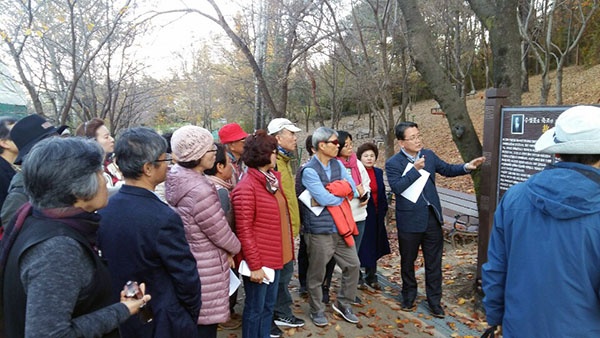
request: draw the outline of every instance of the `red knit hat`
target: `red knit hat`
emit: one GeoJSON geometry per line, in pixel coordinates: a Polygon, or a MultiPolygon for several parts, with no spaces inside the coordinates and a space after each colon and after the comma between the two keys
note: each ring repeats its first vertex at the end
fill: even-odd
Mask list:
{"type": "Polygon", "coordinates": [[[222,144],[226,144],[241,140],[247,137],[248,135],[241,127],[238,123],[230,123],[223,126],[218,132],[219,139],[222,144]]]}

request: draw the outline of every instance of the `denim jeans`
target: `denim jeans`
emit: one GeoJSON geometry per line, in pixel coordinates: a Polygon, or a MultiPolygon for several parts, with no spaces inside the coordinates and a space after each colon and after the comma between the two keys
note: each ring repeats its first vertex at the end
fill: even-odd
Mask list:
{"type": "Polygon", "coordinates": [[[290,294],[288,286],[291,280],[293,274],[294,266],[294,261],[292,260],[285,264],[280,272],[280,279],[278,285],[278,289],[277,298],[274,309],[274,315],[277,317],[292,317],[293,314],[291,308],[292,303],[293,303],[291,294],[290,294]]]}
{"type": "Polygon", "coordinates": [[[300,234],[300,242],[299,246],[297,259],[298,263],[298,276],[299,282],[301,287],[306,287],[306,278],[308,267],[309,262],[308,261],[308,257],[306,245],[303,234],[300,234]]]}
{"type": "Polygon", "coordinates": [[[276,270],[274,281],[269,284],[251,282],[249,277],[243,276],[244,283],[245,297],[244,309],[242,317],[243,321],[242,326],[242,338],[269,338],[275,303],[277,299],[277,294],[280,275],[280,270],[276,270]]]}

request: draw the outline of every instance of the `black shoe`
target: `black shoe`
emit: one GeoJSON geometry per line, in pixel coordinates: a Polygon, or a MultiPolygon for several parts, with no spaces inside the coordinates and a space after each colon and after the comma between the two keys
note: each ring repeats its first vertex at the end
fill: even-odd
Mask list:
{"type": "Polygon", "coordinates": [[[287,317],[276,317],[274,321],[276,325],[280,326],[291,327],[300,327],[304,326],[305,322],[305,321],[292,315],[293,316],[287,317]]]}
{"type": "Polygon", "coordinates": [[[282,330],[277,327],[278,326],[273,323],[272,324],[270,332],[270,337],[273,338],[278,338],[282,336],[283,332],[282,330]]]}
{"type": "Polygon", "coordinates": [[[416,306],[414,302],[415,301],[402,301],[401,306],[401,310],[407,312],[412,312],[416,310],[416,306]]]}
{"type": "Polygon", "coordinates": [[[349,302],[353,305],[358,306],[362,305],[362,300],[357,296],[356,296],[354,301],[353,302],[349,302]]]}
{"type": "Polygon", "coordinates": [[[445,313],[441,305],[437,305],[433,306],[430,305],[430,311],[431,315],[437,318],[443,318],[445,317],[445,313]]]}

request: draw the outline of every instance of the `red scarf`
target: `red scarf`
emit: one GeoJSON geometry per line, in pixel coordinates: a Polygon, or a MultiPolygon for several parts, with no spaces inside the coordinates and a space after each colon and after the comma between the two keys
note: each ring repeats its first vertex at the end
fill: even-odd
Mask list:
{"type": "Polygon", "coordinates": [[[352,154],[347,160],[341,157],[337,157],[337,159],[341,161],[347,169],[350,169],[351,176],[354,181],[355,185],[358,185],[362,183],[361,175],[359,170],[357,157],[355,153],[352,153],[352,154]]]}

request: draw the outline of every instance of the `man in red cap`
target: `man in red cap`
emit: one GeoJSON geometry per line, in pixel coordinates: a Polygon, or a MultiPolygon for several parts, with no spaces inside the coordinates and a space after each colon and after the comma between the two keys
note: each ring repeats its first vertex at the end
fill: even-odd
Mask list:
{"type": "Polygon", "coordinates": [[[240,160],[243,150],[245,140],[248,135],[241,127],[238,123],[230,123],[223,126],[218,132],[220,142],[226,146],[228,155],[230,157],[234,172],[231,179],[231,182],[234,186],[241,178],[245,170],[244,169],[243,164],[240,160]]]}

